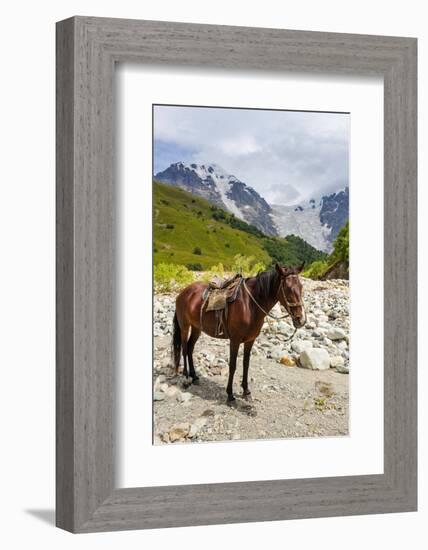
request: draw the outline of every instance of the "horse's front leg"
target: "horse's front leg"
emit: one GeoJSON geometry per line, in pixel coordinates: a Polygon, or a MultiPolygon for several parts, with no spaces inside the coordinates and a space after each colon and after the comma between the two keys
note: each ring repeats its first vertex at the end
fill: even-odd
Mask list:
{"type": "Polygon", "coordinates": [[[227,386],[227,402],[229,403],[234,402],[235,398],[233,394],[233,381],[234,375],[236,368],[237,357],[240,343],[232,340],[230,342],[230,351],[229,370],[229,374],[227,386]]]}
{"type": "Polygon", "coordinates": [[[243,378],[242,380],[243,396],[247,398],[252,394],[248,387],[248,375],[250,360],[251,350],[254,344],[254,340],[249,342],[245,342],[244,346],[243,369],[243,378]]]}

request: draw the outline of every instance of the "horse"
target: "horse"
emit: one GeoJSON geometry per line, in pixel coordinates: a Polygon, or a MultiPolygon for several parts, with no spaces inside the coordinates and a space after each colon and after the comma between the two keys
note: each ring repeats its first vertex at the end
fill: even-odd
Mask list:
{"type": "Polygon", "coordinates": [[[232,403],[235,399],[233,392],[233,380],[236,368],[237,358],[240,345],[244,344],[242,389],[244,398],[248,399],[251,394],[248,384],[248,374],[252,347],[262,328],[266,316],[274,317],[270,311],[279,301],[291,318],[296,331],[305,325],[306,317],[302,299],[303,291],[298,274],[303,270],[304,264],[298,267],[287,267],[276,264],[274,270],[261,272],[257,276],[244,279],[236,299],[228,305],[228,313],[223,334],[219,335],[216,329],[215,311],[203,311],[204,301],[204,293],[208,287],[208,283],[196,282],[189,285],[178,294],[173,322],[172,352],[175,371],[178,372],[181,353],[184,361],[183,375],[187,378],[190,374],[191,383],[197,383],[198,379],[193,362],[193,350],[202,331],[210,336],[230,340],[229,371],[227,386],[227,403],[232,403]]]}

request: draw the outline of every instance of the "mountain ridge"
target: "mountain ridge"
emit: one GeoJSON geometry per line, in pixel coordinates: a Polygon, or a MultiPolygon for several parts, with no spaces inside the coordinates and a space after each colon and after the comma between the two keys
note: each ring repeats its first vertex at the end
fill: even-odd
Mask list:
{"type": "Polygon", "coordinates": [[[265,235],[285,237],[289,235],[296,235],[315,248],[324,252],[331,252],[335,238],[349,218],[349,187],[316,198],[312,198],[299,204],[287,205],[270,204],[253,188],[215,163],[185,163],[180,161],[172,164],[164,170],[157,173],[154,177],[159,182],[178,187],[202,198],[262,231],[265,235]]]}
{"type": "Polygon", "coordinates": [[[160,182],[180,187],[186,191],[191,192],[232,213],[237,217],[255,226],[267,235],[276,236],[278,231],[270,215],[272,210],[266,200],[262,197],[250,186],[233,175],[228,173],[216,163],[199,164],[195,163],[187,164],[180,162],[172,163],[166,170],[157,173],[153,178],[160,182]]]}

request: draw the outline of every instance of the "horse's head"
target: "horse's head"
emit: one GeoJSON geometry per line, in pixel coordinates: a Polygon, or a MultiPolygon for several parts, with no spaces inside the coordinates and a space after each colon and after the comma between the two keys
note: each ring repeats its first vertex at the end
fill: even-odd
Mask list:
{"type": "Polygon", "coordinates": [[[278,289],[278,298],[281,304],[291,316],[295,328],[299,328],[303,327],[306,321],[306,316],[303,301],[303,288],[298,275],[302,270],[304,266],[304,262],[300,267],[287,267],[276,264],[275,268],[280,277],[280,283],[278,289]]]}

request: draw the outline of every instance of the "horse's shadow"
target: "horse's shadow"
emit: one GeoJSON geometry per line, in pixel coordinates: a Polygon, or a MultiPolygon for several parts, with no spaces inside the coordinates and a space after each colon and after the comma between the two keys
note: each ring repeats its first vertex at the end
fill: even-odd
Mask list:
{"type": "Polygon", "coordinates": [[[212,377],[200,376],[197,383],[186,384],[185,378],[180,375],[180,387],[181,391],[190,393],[208,402],[214,403],[223,407],[227,411],[232,409],[244,415],[253,417],[257,416],[257,411],[253,399],[243,399],[241,392],[235,394],[235,400],[231,403],[227,403],[226,380],[217,376],[214,377],[220,379],[222,383],[217,383],[212,377]]]}

